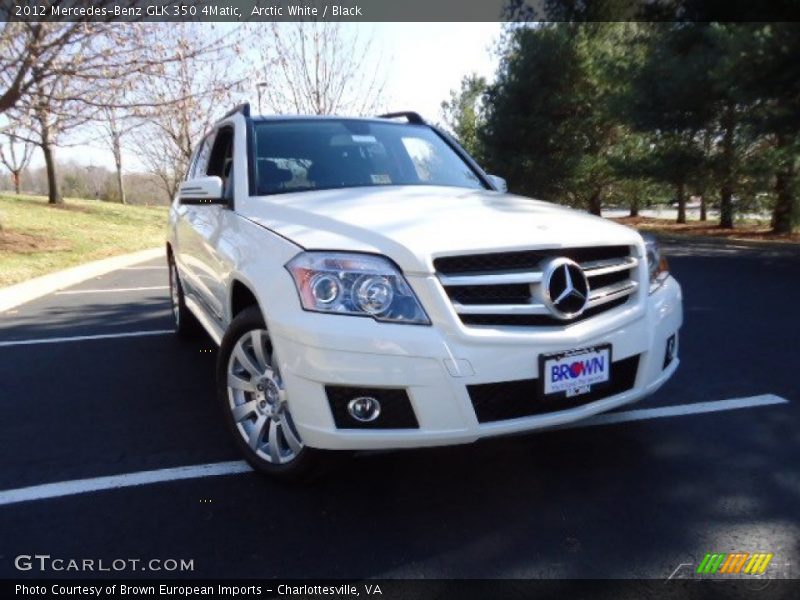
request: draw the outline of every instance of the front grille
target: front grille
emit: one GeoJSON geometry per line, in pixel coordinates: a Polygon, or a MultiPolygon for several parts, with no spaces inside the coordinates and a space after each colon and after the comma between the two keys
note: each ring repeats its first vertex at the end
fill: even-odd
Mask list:
{"type": "Polygon", "coordinates": [[[561,320],[555,317],[543,314],[517,315],[479,315],[469,314],[461,315],[462,322],[467,325],[514,326],[540,327],[547,326],[562,326],[567,323],[571,324],[583,321],[587,319],[627,303],[629,298],[626,296],[615,300],[606,304],[587,309],[581,315],[568,321],[561,320]]]}
{"type": "Polygon", "coordinates": [[[567,399],[566,393],[557,394],[550,398],[543,397],[539,379],[531,379],[472,385],[466,386],[479,423],[485,423],[555,412],[573,408],[628,391],[635,385],[639,362],[639,355],[611,363],[610,382],[602,386],[594,386],[589,393],[567,399]]]}
{"type": "Polygon", "coordinates": [[[623,305],[633,296],[638,286],[636,274],[639,260],[632,255],[630,246],[604,246],[596,247],[545,249],[443,257],[433,260],[437,275],[461,320],[467,326],[562,326],[584,320],[623,305]],[[579,264],[587,276],[590,291],[587,307],[580,315],[569,320],[556,318],[543,302],[541,287],[543,261],[564,256],[579,264]]]}

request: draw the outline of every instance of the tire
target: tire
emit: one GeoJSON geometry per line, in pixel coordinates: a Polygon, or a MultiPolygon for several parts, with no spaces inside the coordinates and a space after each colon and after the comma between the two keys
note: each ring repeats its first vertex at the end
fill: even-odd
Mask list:
{"type": "Polygon", "coordinates": [[[312,473],[321,462],[321,452],[304,446],[294,426],[267,328],[260,310],[257,306],[250,306],[235,317],[223,338],[217,361],[217,395],[226,423],[242,455],[256,471],[282,480],[296,480],[312,473]]]}
{"type": "Polygon", "coordinates": [[[170,256],[168,260],[169,277],[170,297],[173,316],[174,329],[178,337],[185,339],[192,339],[196,337],[201,328],[199,323],[194,315],[186,306],[184,293],[180,278],[174,259],[170,256]]]}

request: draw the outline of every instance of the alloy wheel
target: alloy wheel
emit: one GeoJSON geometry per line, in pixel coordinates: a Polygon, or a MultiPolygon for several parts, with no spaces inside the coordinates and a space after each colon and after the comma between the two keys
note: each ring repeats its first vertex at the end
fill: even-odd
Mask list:
{"type": "Polygon", "coordinates": [[[272,464],[286,464],[295,460],[303,449],[303,444],[294,426],[288,406],[286,393],[277,367],[267,329],[254,329],[243,334],[237,341],[228,361],[227,372],[228,402],[236,428],[252,452],[272,464]]]}

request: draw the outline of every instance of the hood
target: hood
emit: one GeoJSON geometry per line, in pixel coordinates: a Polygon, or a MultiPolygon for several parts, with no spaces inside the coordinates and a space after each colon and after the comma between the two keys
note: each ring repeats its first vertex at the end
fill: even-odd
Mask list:
{"type": "Polygon", "coordinates": [[[392,259],[407,273],[433,273],[432,260],[438,256],[497,251],[601,245],[641,244],[641,238],[634,230],[586,213],[545,202],[493,191],[434,186],[407,186],[375,187],[309,191],[252,198],[241,209],[242,215],[307,249],[354,251],[382,254],[392,259]]]}

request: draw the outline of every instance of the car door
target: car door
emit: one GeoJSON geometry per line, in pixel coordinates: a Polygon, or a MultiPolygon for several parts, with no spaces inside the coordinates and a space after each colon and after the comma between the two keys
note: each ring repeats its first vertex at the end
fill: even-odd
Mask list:
{"type": "MultiPolygon", "coordinates": [[[[183,202],[179,191],[176,203],[176,212],[177,216],[174,254],[186,293],[204,304],[208,293],[204,288],[201,275],[202,271],[199,262],[200,248],[200,237],[195,230],[198,222],[202,220],[203,207],[195,203],[183,202]]],[[[213,132],[202,139],[193,156],[185,180],[186,184],[205,174],[214,136],[213,132]]]]}
{"type": "Polygon", "coordinates": [[[217,176],[223,180],[224,196],[230,204],[200,204],[192,207],[191,225],[193,240],[191,246],[191,262],[202,296],[202,300],[209,312],[220,324],[223,320],[225,300],[225,284],[227,273],[227,266],[220,253],[219,248],[227,214],[231,209],[233,174],[233,150],[234,130],[232,126],[223,125],[216,131],[203,176],[217,176]]]}

